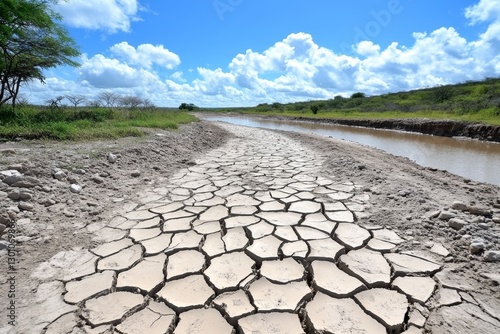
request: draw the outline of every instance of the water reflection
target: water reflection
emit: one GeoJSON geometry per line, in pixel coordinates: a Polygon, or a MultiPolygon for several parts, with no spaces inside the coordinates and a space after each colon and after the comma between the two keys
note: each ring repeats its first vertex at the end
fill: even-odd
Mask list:
{"type": "Polygon", "coordinates": [[[406,157],[423,166],[447,170],[452,173],[474,180],[493,184],[500,185],[500,144],[496,143],[483,142],[460,138],[441,137],[395,131],[306,122],[268,120],[236,116],[204,117],[209,120],[221,121],[244,126],[265,128],[316,134],[355,142],[381,149],[392,154],[406,157]]]}

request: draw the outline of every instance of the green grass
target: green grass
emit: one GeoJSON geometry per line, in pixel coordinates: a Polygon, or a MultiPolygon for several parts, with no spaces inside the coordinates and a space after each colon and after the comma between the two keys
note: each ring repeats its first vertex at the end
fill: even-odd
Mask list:
{"type": "Polygon", "coordinates": [[[408,113],[394,111],[380,112],[347,111],[337,110],[321,111],[316,114],[309,112],[305,112],[289,111],[285,110],[281,112],[258,112],[239,109],[237,112],[244,114],[254,114],[271,117],[276,116],[295,118],[328,119],[372,119],[376,120],[381,119],[423,119],[446,120],[451,120],[475,123],[480,123],[494,125],[500,125],[500,116],[490,110],[486,109],[473,114],[458,114],[448,113],[441,111],[423,111],[408,113]]]}
{"type": "Polygon", "coordinates": [[[404,119],[421,118],[443,120],[451,120],[496,125],[500,125],[500,78],[491,78],[480,81],[423,89],[406,92],[400,92],[368,97],[359,97],[363,94],[352,95],[357,97],[345,98],[337,95],[334,99],[280,104],[282,103],[261,104],[255,107],[243,108],[226,108],[205,110],[213,112],[235,112],[247,114],[255,114],[271,116],[298,117],[303,117],[321,119],[404,119]],[[312,110],[318,110],[315,115],[312,110]]]}
{"type": "Polygon", "coordinates": [[[175,109],[132,110],[114,110],[103,108],[64,108],[52,109],[40,107],[19,107],[14,110],[5,108],[0,110],[0,138],[9,139],[18,138],[37,139],[74,140],[89,140],[94,139],[117,138],[129,136],[144,136],[147,132],[146,128],[171,129],[177,129],[179,125],[198,120],[193,116],[175,109]]]}

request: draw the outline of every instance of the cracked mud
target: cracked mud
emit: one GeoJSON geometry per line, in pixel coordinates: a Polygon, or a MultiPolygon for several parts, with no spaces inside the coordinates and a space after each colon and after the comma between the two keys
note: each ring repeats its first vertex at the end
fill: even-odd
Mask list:
{"type": "MultiPolygon", "coordinates": [[[[456,296],[438,288],[436,281],[445,282],[446,267],[444,257],[408,250],[400,252],[397,246],[411,243],[409,238],[366,219],[372,196],[362,185],[320,173],[327,156],[277,132],[221,125],[235,135],[227,144],[206,154],[192,166],[181,170],[166,180],[162,186],[142,195],[142,205],[125,206],[120,214],[110,220],[97,233],[104,242],[95,248],[60,253],[38,267],[31,276],[46,281],[37,293],[43,298],[43,287],[50,291],[50,299],[32,307],[47,307],[52,317],[35,319],[37,323],[45,323],[45,333],[204,333],[275,333],[421,333],[429,315],[429,300],[439,297],[442,304],[455,306],[457,312],[467,313],[471,310],[461,304],[460,290],[450,289],[456,296]]],[[[500,328],[500,322],[477,307],[477,312],[492,330],[500,328]]]]}

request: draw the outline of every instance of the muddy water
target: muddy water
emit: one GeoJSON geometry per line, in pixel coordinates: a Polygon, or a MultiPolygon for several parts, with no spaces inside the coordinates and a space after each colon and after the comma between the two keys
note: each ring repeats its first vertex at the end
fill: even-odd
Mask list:
{"type": "Polygon", "coordinates": [[[289,121],[280,121],[234,116],[212,116],[204,118],[208,120],[221,121],[246,126],[309,133],[355,142],[380,149],[395,155],[406,157],[423,166],[441,169],[477,181],[500,185],[500,143],[481,142],[469,139],[440,137],[389,130],[384,130],[305,122],[289,121]]]}

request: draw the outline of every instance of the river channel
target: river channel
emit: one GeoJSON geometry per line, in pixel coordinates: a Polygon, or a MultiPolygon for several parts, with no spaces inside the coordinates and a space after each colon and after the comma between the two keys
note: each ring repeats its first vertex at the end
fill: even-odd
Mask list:
{"type": "Polygon", "coordinates": [[[204,116],[201,118],[212,121],[219,121],[251,127],[281,130],[320,135],[342,140],[350,141],[377,148],[392,154],[408,158],[423,166],[445,170],[472,180],[489,183],[500,186],[500,144],[480,141],[463,138],[452,138],[426,135],[390,130],[384,130],[338,125],[293,121],[272,120],[239,116],[204,116]]]}

